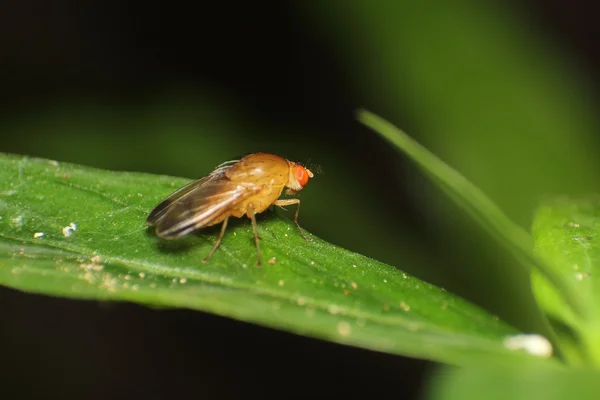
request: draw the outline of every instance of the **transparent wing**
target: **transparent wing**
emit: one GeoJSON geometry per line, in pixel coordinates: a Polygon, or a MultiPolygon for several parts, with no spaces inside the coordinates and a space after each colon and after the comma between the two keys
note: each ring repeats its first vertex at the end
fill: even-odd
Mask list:
{"type": "Polygon", "coordinates": [[[174,207],[177,202],[183,201],[188,196],[198,196],[198,193],[201,193],[204,186],[206,191],[208,190],[211,182],[216,182],[223,178],[225,171],[238,162],[240,160],[232,160],[223,163],[216,167],[214,171],[205,177],[191,182],[172,193],[151,211],[147,218],[147,224],[151,226],[155,225],[168,213],[170,209],[174,207]]]}
{"type": "Polygon", "coordinates": [[[226,212],[261,190],[261,185],[235,183],[225,178],[208,180],[202,181],[188,187],[184,187],[163,201],[169,203],[161,207],[162,203],[157,206],[160,210],[155,213],[156,218],[152,224],[156,226],[156,234],[164,238],[178,238],[206,226],[226,212]]]}
{"type": "Polygon", "coordinates": [[[147,217],[147,224],[154,227],[174,205],[177,201],[186,197],[196,190],[208,181],[212,177],[208,176],[199,180],[192,181],[171,194],[154,208],[147,217]]]}

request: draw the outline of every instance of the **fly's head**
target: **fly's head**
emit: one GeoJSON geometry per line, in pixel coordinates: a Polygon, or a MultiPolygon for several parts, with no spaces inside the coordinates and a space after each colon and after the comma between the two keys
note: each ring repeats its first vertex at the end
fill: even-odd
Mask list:
{"type": "Polygon", "coordinates": [[[309,179],[313,177],[313,173],[309,170],[303,166],[297,163],[289,162],[290,166],[289,173],[289,178],[287,186],[286,194],[291,195],[295,194],[301,191],[306,184],[308,183],[309,179]]]}

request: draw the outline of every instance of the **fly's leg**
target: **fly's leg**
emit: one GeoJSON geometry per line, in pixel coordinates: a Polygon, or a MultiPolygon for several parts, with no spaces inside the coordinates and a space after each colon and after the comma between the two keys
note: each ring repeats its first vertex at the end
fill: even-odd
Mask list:
{"type": "Polygon", "coordinates": [[[300,233],[303,237],[305,240],[310,241],[311,239],[306,236],[305,235],[302,230],[298,222],[298,218],[300,205],[300,200],[298,199],[282,199],[274,202],[273,204],[277,206],[287,206],[295,204],[297,204],[297,207],[295,215],[293,221],[296,225],[300,233]]]}
{"type": "Polygon", "coordinates": [[[222,239],[224,235],[226,229],[229,216],[227,216],[223,221],[220,233],[215,244],[208,255],[201,261],[205,262],[209,260],[221,242],[222,239]]]}
{"type": "Polygon", "coordinates": [[[257,253],[257,267],[261,267],[261,257],[260,246],[259,242],[260,238],[258,232],[257,224],[253,205],[250,203],[247,208],[247,213],[248,215],[251,219],[254,235],[257,253]]]}

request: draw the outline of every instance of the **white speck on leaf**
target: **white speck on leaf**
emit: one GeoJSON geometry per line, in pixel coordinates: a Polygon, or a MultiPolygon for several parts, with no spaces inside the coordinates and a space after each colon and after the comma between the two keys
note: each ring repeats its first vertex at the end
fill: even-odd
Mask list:
{"type": "Polygon", "coordinates": [[[118,280],[111,275],[107,273],[103,275],[103,278],[101,283],[99,287],[107,290],[112,292],[116,291],[116,289],[118,285],[118,280]]]}
{"type": "Polygon", "coordinates": [[[20,215],[16,217],[11,219],[11,223],[13,226],[14,227],[20,230],[22,228],[23,224],[23,217],[24,216],[20,215]]]}
{"type": "Polygon", "coordinates": [[[97,275],[90,271],[87,271],[83,274],[78,276],[79,278],[84,280],[91,284],[95,284],[96,283],[97,275]]]}
{"type": "Polygon", "coordinates": [[[345,337],[350,335],[351,333],[351,327],[349,323],[345,321],[340,321],[337,325],[337,330],[340,335],[345,337]]]}
{"type": "Polygon", "coordinates": [[[91,262],[94,263],[100,263],[101,259],[101,257],[97,255],[91,258],[90,259],[91,262]]]}
{"type": "Polygon", "coordinates": [[[65,237],[70,237],[73,233],[75,231],[70,225],[63,228],[62,227],[62,232],[65,237]]]}
{"type": "Polygon", "coordinates": [[[579,272],[575,274],[575,278],[580,281],[581,281],[590,277],[592,273],[586,272],[583,273],[579,272]]]}
{"type": "Polygon", "coordinates": [[[329,313],[333,315],[334,315],[338,314],[341,310],[339,306],[335,305],[329,305],[328,308],[329,313]]]}
{"type": "Polygon", "coordinates": [[[33,234],[34,238],[40,238],[44,236],[46,234],[43,232],[37,232],[33,234]]]}
{"type": "Polygon", "coordinates": [[[80,265],[79,263],[79,268],[84,270],[87,271],[94,271],[98,272],[103,270],[104,268],[104,266],[99,264],[94,263],[90,264],[82,263],[80,265]]]}
{"type": "Polygon", "coordinates": [[[506,337],[504,341],[504,347],[510,350],[523,350],[535,356],[547,358],[551,356],[553,351],[551,343],[543,336],[536,334],[520,334],[506,337]]]}

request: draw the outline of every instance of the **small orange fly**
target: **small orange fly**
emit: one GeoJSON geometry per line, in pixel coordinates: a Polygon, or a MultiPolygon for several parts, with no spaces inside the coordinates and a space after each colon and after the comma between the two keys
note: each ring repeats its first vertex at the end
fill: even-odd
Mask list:
{"type": "Polygon", "coordinates": [[[261,266],[260,244],[255,215],[264,211],[271,205],[286,206],[297,204],[296,212],[293,220],[304,239],[309,240],[304,234],[297,221],[300,205],[300,199],[279,199],[283,189],[287,187],[286,194],[291,195],[299,193],[313,176],[312,172],[300,164],[273,154],[263,153],[252,153],[238,160],[229,161],[217,166],[215,170],[205,177],[192,182],[174,192],[155,207],[147,217],[147,224],[155,227],[157,236],[166,239],[176,239],[203,228],[222,223],[221,231],[214,246],[203,262],[207,261],[218,247],[224,235],[229,217],[241,218],[245,215],[251,219],[257,251],[257,265],[261,266]]]}

